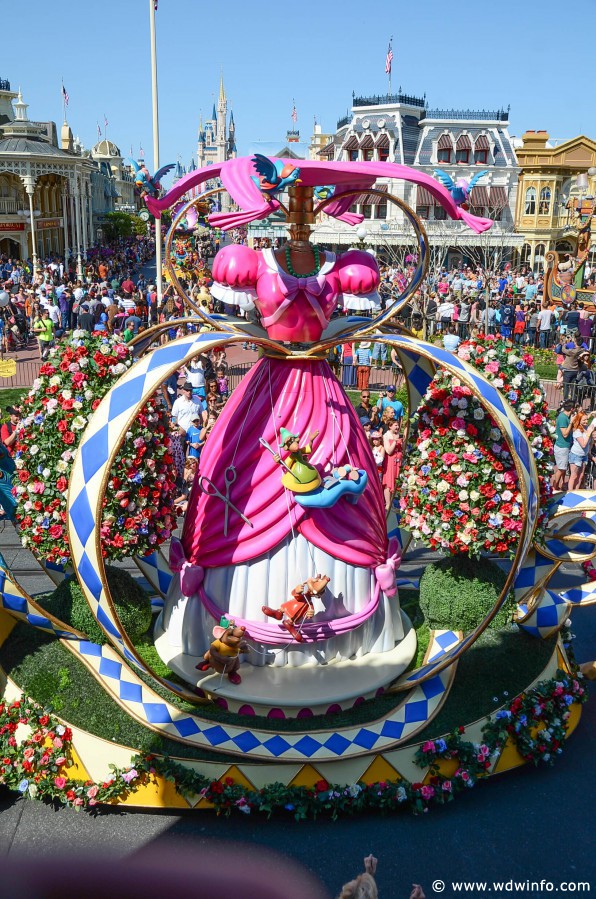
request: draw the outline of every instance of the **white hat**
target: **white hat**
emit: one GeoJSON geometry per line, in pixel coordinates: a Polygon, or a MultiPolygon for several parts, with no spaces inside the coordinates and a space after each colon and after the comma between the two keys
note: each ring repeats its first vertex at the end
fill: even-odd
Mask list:
{"type": "Polygon", "coordinates": [[[361,349],[369,349],[371,346],[372,345],[370,341],[363,341],[365,342],[361,342],[359,346],[360,346],[361,349]]]}

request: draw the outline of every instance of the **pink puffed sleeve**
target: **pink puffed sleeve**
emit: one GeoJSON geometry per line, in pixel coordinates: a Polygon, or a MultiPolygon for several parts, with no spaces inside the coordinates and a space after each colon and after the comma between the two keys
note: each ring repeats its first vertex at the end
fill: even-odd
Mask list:
{"type": "Polygon", "coordinates": [[[227,304],[239,306],[244,309],[249,310],[253,308],[256,295],[256,287],[258,264],[258,256],[255,250],[245,246],[233,244],[222,248],[215,257],[212,267],[213,284],[210,289],[213,297],[227,304]]]}
{"type": "Polygon", "coordinates": [[[381,302],[378,292],[380,280],[379,270],[375,258],[366,251],[358,250],[351,250],[338,258],[338,268],[342,293],[339,300],[346,309],[361,312],[370,311],[379,306],[381,302]]]}

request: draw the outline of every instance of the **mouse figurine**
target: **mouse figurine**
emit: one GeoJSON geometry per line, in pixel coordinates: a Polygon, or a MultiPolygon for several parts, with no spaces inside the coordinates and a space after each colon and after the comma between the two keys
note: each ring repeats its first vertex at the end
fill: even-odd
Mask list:
{"type": "Polygon", "coordinates": [[[214,627],[212,632],[215,639],[201,661],[196,667],[198,671],[206,671],[210,668],[221,674],[226,674],[230,682],[234,684],[241,684],[241,677],[238,671],[240,664],[240,654],[248,652],[250,648],[244,640],[247,629],[243,626],[236,626],[234,620],[222,616],[219,626],[214,627]]]}

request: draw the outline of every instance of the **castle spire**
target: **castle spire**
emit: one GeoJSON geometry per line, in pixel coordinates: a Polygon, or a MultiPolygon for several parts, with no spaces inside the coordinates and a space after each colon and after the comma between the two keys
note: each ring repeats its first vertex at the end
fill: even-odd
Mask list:
{"type": "Polygon", "coordinates": [[[225,102],[226,98],[223,79],[223,69],[222,67],[220,74],[219,103],[225,102]]]}

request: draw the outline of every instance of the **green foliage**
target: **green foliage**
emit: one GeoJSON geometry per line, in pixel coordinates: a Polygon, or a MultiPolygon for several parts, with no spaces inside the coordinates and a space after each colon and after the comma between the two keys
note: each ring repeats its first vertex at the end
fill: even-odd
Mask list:
{"type": "MultiPolygon", "coordinates": [[[[127,571],[108,565],[106,569],[108,582],[119,618],[125,631],[133,642],[147,631],[151,623],[151,604],[149,596],[127,571]]],[[[90,641],[101,644],[107,643],[107,639],[93,615],[80,586],[75,577],[69,577],[62,582],[44,603],[45,607],[58,618],[86,635],[90,641]]]]}
{"type": "Polygon", "coordinates": [[[6,412],[8,406],[18,406],[28,392],[26,388],[7,388],[5,389],[0,389],[0,422],[8,421],[9,417],[7,410],[6,412]]]}
{"type": "Polygon", "coordinates": [[[129,214],[124,212],[113,212],[107,214],[103,225],[104,235],[107,240],[114,240],[135,235],[146,235],[147,231],[146,223],[141,220],[138,216],[129,214]]]}
{"type": "MultiPolygon", "coordinates": [[[[506,574],[496,565],[485,558],[473,559],[464,553],[457,556],[443,559],[426,567],[420,581],[420,606],[430,628],[461,630],[467,633],[475,628],[494,606],[505,584],[506,574]]],[[[515,604],[512,591],[490,624],[490,628],[502,628],[511,622],[515,604]]]]}

